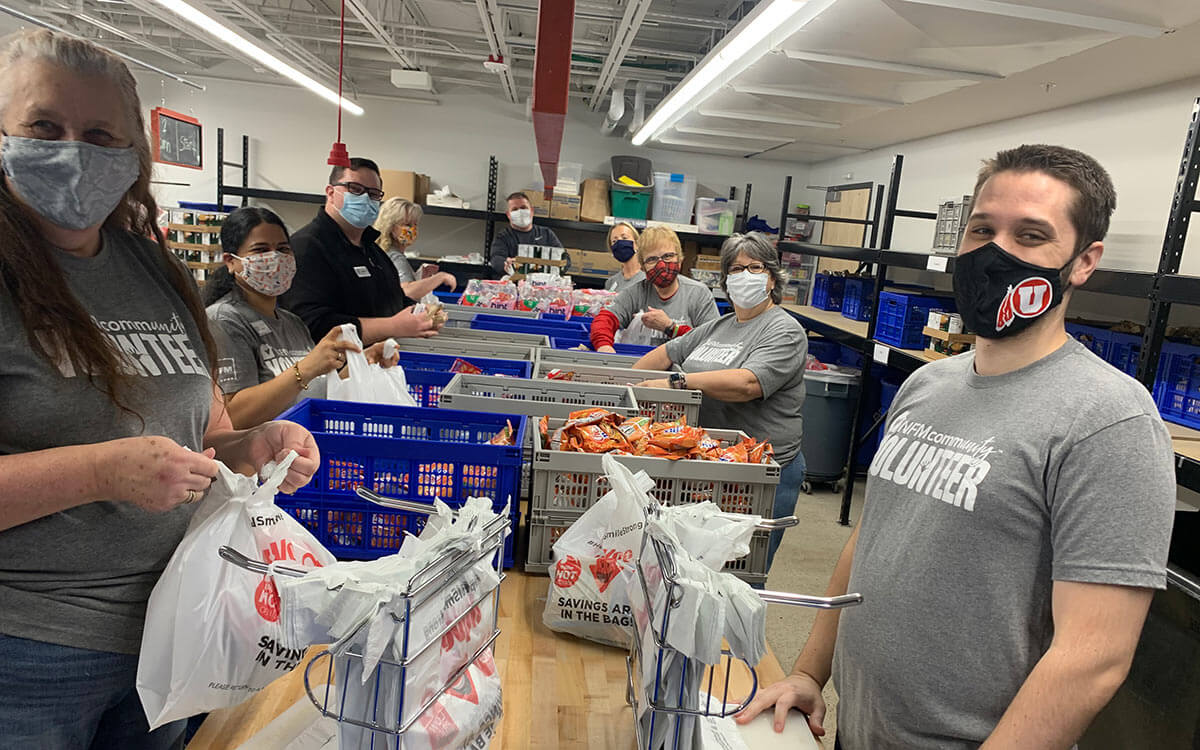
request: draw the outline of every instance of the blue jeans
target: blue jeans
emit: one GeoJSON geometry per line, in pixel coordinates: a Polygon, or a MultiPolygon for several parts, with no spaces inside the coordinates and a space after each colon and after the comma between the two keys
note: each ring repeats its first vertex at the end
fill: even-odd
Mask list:
{"type": "Polygon", "coordinates": [[[28,750],[32,748],[63,750],[182,750],[185,721],[172,722],[151,733],[135,686],[138,656],[88,650],[0,635],[0,750],[28,750]]]}
{"type": "MultiPolygon", "coordinates": [[[[775,491],[773,506],[773,518],[793,515],[800,490],[806,474],[806,462],[802,452],[798,452],[791,462],[782,469],[780,482],[775,491]]],[[[783,530],[770,532],[767,562],[767,567],[769,571],[778,548],[782,540],[783,530]]]]}

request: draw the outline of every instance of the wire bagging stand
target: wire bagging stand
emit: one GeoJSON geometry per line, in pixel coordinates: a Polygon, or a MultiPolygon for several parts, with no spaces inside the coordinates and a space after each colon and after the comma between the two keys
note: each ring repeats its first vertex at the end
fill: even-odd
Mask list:
{"type": "MultiPolygon", "coordinates": [[[[672,546],[648,532],[643,537],[641,553],[635,564],[637,583],[646,608],[641,614],[635,604],[634,638],[627,660],[627,701],[633,709],[637,750],[691,750],[700,719],[729,717],[744,709],[759,688],[755,666],[738,657],[728,648],[722,648],[719,664],[709,665],[685,655],[665,641],[670,630],[672,613],[681,603],[683,594],[672,546]],[[730,675],[735,662],[740,662],[749,675],[751,687],[746,697],[730,701],[730,675]],[[643,674],[653,670],[653,681],[639,679],[643,674]],[[644,635],[639,622],[644,615],[646,628],[644,635]]],[[[837,609],[862,603],[862,595],[853,593],[835,597],[820,597],[769,591],[757,591],[764,602],[828,609],[837,609]]],[[[798,519],[791,517],[761,520],[755,528],[766,532],[798,525],[798,519]]],[[[655,508],[647,508],[648,518],[659,511],[655,508]]]]}
{"type": "MultiPolygon", "coordinates": [[[[444,696],[462,682],[473,665],[490,674],[495,667],[489,652],[500,632],[498,627],[499,587],[505,577],[502,567],[502,551],[511,526],[507,515],[498,515],[477,531],[482,543],[476,548],[451,548],[413,574],[391,602],[388,615],[399,629],[392,648],[371,671],[366,669],[364,656],[367,622],[344,640],[348,645],[337,654],[327,649],[314,656],[305,669],[304,679],[307,696],[321,714],[338,722],[340,743],[344,750],[404,750],[418,744],[406,741],[405,735],[444,696]],[[471,639],[469,654],[459,649],[450,650],[448,663],[441,663],[445,646],[480,624],[480,618],[491,624],[471,639]],[[432,671],[448,675],[432,693],[423,678],[432,671]],[[448,599],[457,599],[456,615],[448,620],[437,607],[448,599]],[[489,575],[487,583],[479,584],[481,565],[489,575]],[[312,684],[323,668],[326,684],[312,684]],[[427,623],[437,623],[435,631],[427,623]]],[[[228,546],[220,549],[220,557],[252,573],[304,577],[308,571],[255,561],[228,546]]],[[[384,507],[429,515],[435,512],[431,505],[386,498],[359,487],[359,496],[384,507]]],[[[498,710],[484,717],[476,736],[493,729],[501,714],[498,710]]]]}

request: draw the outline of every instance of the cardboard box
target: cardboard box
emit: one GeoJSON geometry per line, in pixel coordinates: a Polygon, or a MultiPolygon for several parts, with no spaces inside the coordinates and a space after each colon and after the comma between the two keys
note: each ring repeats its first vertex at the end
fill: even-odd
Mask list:
{"type": "Polygon", "coordinates": [[[549,218],[551,215],[551,203],[545,199],[542,193],[537,191],[525,191],[530,203],[535,218],[549,218]]]}
{"type": "Polygon", "coordinates": [[[611,212],[610,203],[609,180],[603,179],[589,179],[583,181],[580,220],[585,222],[602,223],[611,212]]]}
{"type": "Polygon", "coordinates": [[[381,170],[381,177],[386,200],[395,197],[404,198],[418,204],[424,205],[429,191],[429,176],[409,171],[381,170]]]}
{"type": "Polygon", "coordinates": [[[575,249],[568,249],[567,252],[571,258],[573,272],[589,273],[607,276],[620,269],[620,265],[610,252],[590,251],[575,249]]]}
{"type": "Polygon", "coordinates": [[[555,194],[550,205],[550,218],[571,221],[579,221],[581,209],[581,197],[555,194]]]}

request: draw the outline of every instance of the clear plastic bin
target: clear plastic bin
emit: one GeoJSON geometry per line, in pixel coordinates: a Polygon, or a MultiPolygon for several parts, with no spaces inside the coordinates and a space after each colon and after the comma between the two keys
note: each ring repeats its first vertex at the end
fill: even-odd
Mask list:
{"type": "Polygon", "coordinates": [[[726,198],[702,198],[696,199],[695,217],[700,233],[728,235],[732,233],[735,217],[735,211],[734,204],[726,198]]]}
{"type": "MultiPolygon", "coordinates": [[[[582,182],[583,164],[570,162],[558,162],[557,183],[554,187],[554,192],[563,195],[579,195],[582,182]]],[[[530,186],[539,191],[544,191],[544,180],[540,164],[534,161],[533,166],[533,180],[530,186]]]]}
{"type": "Polygon", "coordinates": [[[652,220],[680,224],[690,224],[695,199],[696,179],[680,173],[669,173],[655,172],[654,177],[654,189],[652,205],[652,220]]]}

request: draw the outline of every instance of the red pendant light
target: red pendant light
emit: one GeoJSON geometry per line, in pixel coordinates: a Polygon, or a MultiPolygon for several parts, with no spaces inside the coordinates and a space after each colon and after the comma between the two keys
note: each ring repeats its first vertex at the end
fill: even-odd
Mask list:
{"type": "Polygon", "coordinates": [[[332,146],[327,164],[333,166],[347,168],[351,166],[350,159],[346,145],[342,141],[342,108],[341,104],[343,79],[344,49],[345,7],[345,0],[341,2],[341,16],[339,50],[338,113],[337,139],[332,146]]]}

